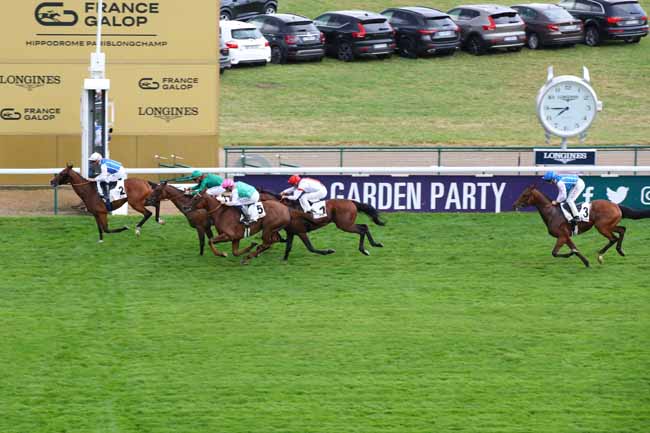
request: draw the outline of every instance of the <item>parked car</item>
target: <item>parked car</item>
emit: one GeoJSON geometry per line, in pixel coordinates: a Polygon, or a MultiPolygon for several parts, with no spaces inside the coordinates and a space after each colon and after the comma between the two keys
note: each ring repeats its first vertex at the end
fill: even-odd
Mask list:
{"type": "Polygon", "coordinates": [[[277,12],[278,8],[278,0],[221,0],[220,7],[220,21],[235,20],[242,20],[261,14],[273,14],[277,12]]]}
{"type": "Polygon", "coordinates": [[[627,43],[638,43],[641,38],[648,35],[648,19],[647,15],[637,1],[623,0],[562,0],[559,5],[568,11],[575,17],[583,21],[585,29],[585,43],[590,46],[599,45],[603,40],[612,39],[623,40],[627,43]]]}
{"type": "Polygon", "coordinates": [[[511,6],[517,11],[526,24],[527,46],[531,49],[537,49],[543,46],[554,45],[572,45],[582,42],[584,38],[584,31],[582,22],[574,17],[564,9],[558,6],[550,4],[524,4],[511,6]]]}
{"type": "Polygon", "coordinates": [[[525,24],[516,11],[508,7],[491,4],[484,5],[463,5],[452,9],[448,13],[451,17],[461,28],[463,48],[475,55],[480,55],[491,49],[507,49],[511,51],[518,51],[523,47],[526,41],[525,24]]]}
{"type": "Polygon", "coordinates": [[[231,65],[229,49],[226,44],[221,34],[221,29],[219,30],[220,36],[219,35],[220,47],[220,74],[223,74],[226,69],[230,69],[231,65]]]}
{"type": "Polygon", "coordinates": [[[266,65],[271,59],[271,52],[269,43],[255,26],[249,23],[237,21],[220,21],[220,29],[225,46],[229,49],[230,61],[232,65],[247,64],[257,64],[266,65]]]}
{"type": "Polygon", "coordinates": [[[404,57],[413,58],[427,54],[452,54],[460,47],[461,35],[460,29],[447,14],[435,9],[423,7],[399,7],[384,10],[381,14],[389,19],[390,24],[396,32],[395,37],[398,53],[404,57]]]}
{"type": "Polygon", "coordinates": [[[383,59],[389,57],[395,48],[394,31],[388,22],[387,18],[377,13],[359,10],[351,10],[349,11],[334,11],[325,13],[313,20],[317,27],[325,35],[325,46],[326,54],[336,57],[343,61],[351,61],[359,57],[374,57],[383,59]]]}
{"type": "Polygon", "coordinates": [[[324,45],[324,36],[311,20],[302,16],[290,14],[275,14],[271,15],[258,15],[247,22],[257,27],[270,44],[271,50],[271,62],[276,63],[286,63],[288,59],[299,60],[322,60],[325,54],[324,45]]]}

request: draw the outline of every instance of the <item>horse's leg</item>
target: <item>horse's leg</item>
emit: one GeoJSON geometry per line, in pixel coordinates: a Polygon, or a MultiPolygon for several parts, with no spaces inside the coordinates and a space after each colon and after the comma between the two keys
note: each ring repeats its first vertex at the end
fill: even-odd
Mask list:
{"type": "Polygon", "coordinates": [[[128,226],[124,226],[117,229],[109,229],[108,222],[108,215],[104,213],[100,213],[98,217],[100,219],[103,231],[106,233],[118,233],[128,229],[128,226]]]}
{"type": "Polygon", "coordinates": [[[232,241],[232,250],[233,256],[240,256],[247,253],[256,246],[257,246],[257,243],[253,242],[252,244],[247,247],[240,250],[239,246],[241,239],[237,239],[232,241]]]}
{"type": "Polygon", "coordinates": [[[256,250],[245,257],[241,260],[241,264],[248,264],[251,259],[256,257],[271,247],[273,243],[277,241],[278,236],[277,232],[270,230],[265,230],[262,237],[263,241],[262,245],[257,246],[256,250]]]}
{"type": "Polygon", "coordinates": [[[590,266],[589,262],[585,256],[581,253],[578,250],[571,238],[567,238],[566,242],[571,249],[572,252],[579,257],[585,266],[588,267],[590,266]]]}
{"type": "Polygon", "coordinates": [[[196,230],[199,241],[200,249],[200,256],[204,256],[205,236],[205,231],[204,229],[200,227],[196,227],[196,230]]]}
{"type": "Polygon", "coordinates": [[[287,236],[285,244],[285,253],[283,259],[285,261],[287,261],[291,250],[292,249],[293,239],[295,235],[293,233],[287,232],[287,236]]]}
{"type": "Polygon", "coordinates": [[[325,255],[335,253],[335,249],[319,250],[315,248],[314,248],[307,234],[305,233],[299,233],[298,235],[307,249],[311,252],[316,254],[325,255]]]}
{"type": "Polygon", "coordinates": [[[608,244],[603,247],[598,253],[598,261],[601,265],[604,263],[603,255],[615,244],[618,242],[618,237],[614,236],[612,232],[608,227],[604,227],[597,225],[596,227],[599,232],[605,237],[609,240],[608,244]]]}
{"type": "Polygon", "coordinates": [[[369,228],[366,224],[362,224],[365,226],[366,231],[366,235],[372,247],[383,247],[384,245],[380,242],[376,242],[372,236],[370,232],[369,228]]]}
{"type": "Polygon", "coordinates": [[[613,230],[619,234],[616,249],[620,256],[625,256],[625,254],[623,250],[622,249],[622,244],[624,239],[625,231],[626,233],[626,228],[622,226],[618,226],[613,229],[613,230]]]}
{"type": "Polygon", "coordinates": [[[135,230],[135,234],[140,237],[141,232],[141,228],[152,215],[152,212],[145,208],[144,205],[138,204],[129,204],[137,211],[143,214],[143,218],[138,223],[136,226],[135,230]]]}
{"type": "Polygon", "coordinates": [[[99,233],[99,238],[98,243],[103,243],[103,226],[101,221],[99,215],[94,215],[95,217],[96,223],[99,233]]]}
{"type": "Polygon", "coordinates": [[[161,202],[160,201],[156,204],[155,209],[155,219],[158,224],[163,225],[165,224],[165,221],[161,218],[160,217],[160,206],[161,202]]]}
{"type": "Polygon", "coordinates": [[[560,254],[559,251],[566,242],[566,238],[560,237],[558,237],[554,248],[552,252],[553,257],[560,258],[568,258],[574,255],[574,252],[560,254]]]}

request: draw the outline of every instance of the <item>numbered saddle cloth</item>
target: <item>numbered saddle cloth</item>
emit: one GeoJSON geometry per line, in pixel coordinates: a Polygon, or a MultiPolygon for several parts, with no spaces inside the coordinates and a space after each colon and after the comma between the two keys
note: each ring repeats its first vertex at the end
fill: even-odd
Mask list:
{"type": "Polygon", "coordinates": [[[321,200],[311,205],[311,212],[314,218],[318,219],[319,218],[323,218],[327,216],[326,205],[326,200],[321,200]]]}
{"type": "Polygon", "coordinates": [[[112,182],[110,185],[111,188],[109,192],[109,196],[111,201],[115,201],[127,198],[126,190],[124,185],[126,180],[122,179],[116,182],[112,182]]]}
{"type": "MultiPolygon", "coordinates": [[[[578,215],[580,219],[580,222],[589,222],[591,203],[577,203],[576,206],[578,211],[578,215]]],[[[570,207],[567,202],[560,204],[560,206],[567,221],[572,222],[573,218],[570,207]]]]}
{"type": "MultiPolygon", "coordinates": [[[[253,204],[247,206],[247,211],[248,215],[251,222],[254,222],[266,216],[265,208],[262,202],[257,202],[253,204]]],[[[241,220],[243,220],[245,216],[241,215],[241,220]]]]}

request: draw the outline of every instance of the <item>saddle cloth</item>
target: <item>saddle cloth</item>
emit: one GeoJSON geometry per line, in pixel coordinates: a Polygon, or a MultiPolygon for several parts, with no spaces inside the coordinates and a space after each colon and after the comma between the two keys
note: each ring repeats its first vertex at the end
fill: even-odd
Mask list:
{"type": "Polygon", "coordinates": [[[326,200],[321,200],[311,205],[311,212],[314,218],[318,219],[319,218],[323,218],[327,216],[326,205],[326,200]]]}
{"type": "MultiPolygon", "coordinates": [[[[579,217],[581,222],[589,222],[590,215],[591,203],[577,203],[576,205],[578,212],[579,217]]],[[[565,203],[561,203],[560,207],[567,221],[570,222],[572,221],[573,217],[568,203],[564,202],[565,203]]]]}
{"type": "Polygon", "coordinates": [[[109,196],[111,201],[115,201],[127,198],[127,196],[124,184],[126,180],[122,179],[116,182],[111,182],[109,185],[109,196]]]}
{"type": "MultiPolygon", "coordinates": [[[[254,222],[266,216],[265,208],[262,202],[257,202],[248,206],[247,211],[251,222],[254,222]]],[[[240,215],[240,221],[244,221],[244,215],[240,215]]]]}

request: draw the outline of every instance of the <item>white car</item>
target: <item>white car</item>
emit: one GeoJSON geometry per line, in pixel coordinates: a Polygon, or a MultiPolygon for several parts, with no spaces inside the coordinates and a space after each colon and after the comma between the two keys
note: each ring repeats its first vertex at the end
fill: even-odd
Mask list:
{"type": "Polygon", "coordinates": [[[230,54],[230,60],[232,65],[247,64],[260,64],[264,65],[271,61],[271,51],[269,43],[255,26],[248,23],[237,21],[227,21],[221,20],[220,25],[221,35],[230,54]]]}

